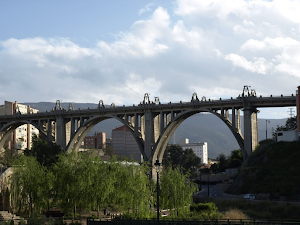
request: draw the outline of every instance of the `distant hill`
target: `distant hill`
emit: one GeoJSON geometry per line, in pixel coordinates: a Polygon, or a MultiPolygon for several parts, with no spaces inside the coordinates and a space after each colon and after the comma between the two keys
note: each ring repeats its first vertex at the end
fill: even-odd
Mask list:
{"type": "MultiPolygon", "coordinates": [[[[188,138],[190,143],[203,142],[208,142],[208,152],[209,158],[215,158],[222,153],[228,156],[232,150],[239,149],[239,146],[233,135],[225,124],[217,117],[211,114],[203,113],[199,113],[187,119],[178,127],[170,141],[170,143],[179,143],[179,139],[188,138]]],[[[96,125],[89,133],[90,136],[96,132],[106,132],[107,137],[111,137],[111,131],[117,127],[122,125],[119,121],[112,119],[108,119],[96,125]]],[[[38,103],[23,103],[41,111],[50,111],[55,107],[55,103],[47,102],[40,102],[38,103]]],[[[286,119],[269,119],[271,123],[268,123],[268,139],[272,136],[271,128],[276,128],[277,126],[281,126],[285,124],[286,119]]],[[[258,119],[258,132],[259,140],[265,139],[266,135],[266,120],[262,119],[258,119]]],[[[91,103],[73,103],[74,109],[78,109],[97,108],[97,104],[91,103]]],[[[62,103],[62,108],[68,109],[70,103],[62,103]]]]}

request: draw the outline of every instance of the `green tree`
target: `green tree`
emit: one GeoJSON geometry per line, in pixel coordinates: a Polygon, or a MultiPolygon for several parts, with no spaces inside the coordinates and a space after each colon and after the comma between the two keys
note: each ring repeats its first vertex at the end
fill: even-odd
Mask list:
{"type": "Polygon", "coordinates": [[[93,186],[95,173],[93,175],[93,158],[88,154],[83,154],[79,152],[74,152],[69,153],[64,153],[60,155],[58,161],[54,166],[53,171],[55,179],[54,187],[56,192],[55,195],[55,200],[60,204],[61,208],[65,213],[69,213],[73,208],[75,217],[77,211],[82,212],[82,210],[89,209],[92,204],[90,197],[94,195],[93,186]]]}
{"type": "Polygon", "coordinates": [[[181,146],[176,144],[172,144],[167,146],[163,159],[163,162],[164,166],[172,166],[173,168],[177,168],[178,166],[184,168],[186,172],[187,171],[192,168],[196,168],[200,167],[201,162],[201,158],[197,157],[191,148],[184,150],[181,146]]]}
{"type": "Polygon", "coordinates": [[[276,128],[276,131],[283,131],[296,130],[297,128],[297,117],[295,116],[293,117],[291,117],[287,119],[285,126],[281,126],[276,128]]]}
{"type": "Polygon", "coordinates": [[[217,173],[224,172],[227,167],[228,169],[228,161],[226,156],[222,153],[217,157],[217,159],[218,163],[213,164],[210,169],[213,173],[217,173]]]}
{"type": "Polygon", "coordinates": [[[184,170],[188,170],[192,168],[199,168],[201,164],[201,158],[200,158],[197,156],[196,155],[192,149],[186,149],[184,152],[183,158],[181,162],[182,167],[186,169],[184,170]]]}
{"type": "Polygon", "coordinates": [[[166,166],[171,166],[175,168],[176,167],[181,165],[181,161],[183,157],[184,152],[181,146],[180,146],[176,144],[171,144],[173,145],[168,145],[166,148],[163,159],[163,164],[166,166]]]}
{"type": "Polygon", "coordinates": [[[192,202],[192,195],[197,189],[196,184],[192,183],[187,179],[186,175],[182,174],[178,168],[173,169],[170,167],[168,167],[163,170],[160,180],[161,181],[160,188],[160,194],[161,204],[163,208],[173,209],[175,210],[171,210],[172,217],[173,216],[185,217],[189,212],[189,206],[192,202]]]}
{"type": "Polygon", "coordinates": [[[238,150],[233,150],[227,160],[228,168],[235,168],[240,166],[243,162],[243,157],[241,149],[236,149],[238,150]]]}
{"type": "Polygon", "coordinates": [[[36,135],[34,135],[32,139],[32,144],[31,149],[26,149],[23,154],[27,156],[31,156],[35,157],[40,164],[49,168],[55,163],[57,162],[58,158],[58,156],[62,151],[61,147],[55,144],[50,144],[45,141],[45,140],[40,138],[36,135]]]}
{"type": "Polygon", "coordinates": [[[11,183],[12,206],[15,210],[19,211],[23,210],[28,212],[30,218],[35,215],[34,214],[47,206],[49,197],[49,179],[51,179],[51,172],[46,170],[48,169],[40,165],[38,161],[33,157],[25,156],[21,156],[13,161],[13,172],[10,179],[11,183]]]}
{"type": "Polygon", "coordinates": [[[111,202],[112,204],[112,197],[116,191],[115,192],[115,188],[114,184],[116,183],[116,173],[117,171],[115,163],[115,158],[113,158],[107,163],[103,162],[100,157],[95,157],[93,160],[92,164],[91,171],[93,178],[92,189],[94,193],[94,194],[90,196],[91,200],[91,202],[94,202],[94,205],[97,210],[98,218],[100,215],[100,211],[103,207],[107,207],[111,202]]]}
{"type": "Polygon", "coordinates": [[[4,152],[2,152],[2,154],[0,156],[0,164],[2,164],[2,166],[6,167],[10,167],[13,159],[13,157],[11,149],[10,149],[6,146],[4,146],[4,152]]]}
{"type": "Polygon", "coordinates": [[[115,173],[117,177],[115,185],[114,203],[119,205],[119,207],[127,211],[127,216],[130,216],[130,218],[148,218],[150,215],[150,204],[152,205],[154,203],[151,203],[154,189],[153,186],[153,182],[149,178],[147,174],[149,174],[149,166],[147,163],[140,165],[135,164],[126,162],[117,163],[117,172],[115,173]]]}

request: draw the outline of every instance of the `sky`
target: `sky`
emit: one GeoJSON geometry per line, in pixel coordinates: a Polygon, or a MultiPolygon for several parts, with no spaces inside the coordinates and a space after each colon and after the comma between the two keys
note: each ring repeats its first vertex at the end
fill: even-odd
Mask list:
{"type": "MultiPolygon", "coordinates": [[[[195,91],[200,99],[202,96],[213,99],[237,97],[242,91],[245,84],[252,87],[259,96],[289,96],[296,93],[296,89],[300,84],[300,0],[185,0],[164,1],[154,0],[86,0],[61,0],[42,1],[30,0],[24,1],[0,1],[0,104],[5,101],[32,102],[54,102],[58,100],[65,102],[88,103],[97,103],[102,99],[105,104],[128,105],[139,104],[143,99],[145,93],[149,93],[152,101],[157,96],[162,103],[170,102],[189,101],[195,91]]],[[[289,117],[291,110],[295,116],[295,107],[260,109],[259,118],[271,118],[276,119],[289,117]]]]}

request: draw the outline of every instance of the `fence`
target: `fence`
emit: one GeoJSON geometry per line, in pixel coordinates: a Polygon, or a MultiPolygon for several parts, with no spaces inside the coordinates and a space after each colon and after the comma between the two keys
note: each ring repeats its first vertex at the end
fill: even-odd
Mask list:
{"type": "Polygon", "coordinates": [[[296,225],[296,224],[300,225],[300,221],[286,220],[221,220],[223,219],[217,220],[204,221],[190,220],[169,220],[171,219],[165,220],[161,220],[160,219],[159,224],[157,220],[112,220],[110,221],[87,219],[87,225],[142,225],[158,225],[156,224],[163,225],[296,225]]]}

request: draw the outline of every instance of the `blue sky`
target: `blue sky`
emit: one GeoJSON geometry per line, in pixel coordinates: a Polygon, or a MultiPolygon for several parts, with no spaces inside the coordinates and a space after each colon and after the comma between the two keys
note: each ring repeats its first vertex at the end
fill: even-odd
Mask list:
{"type": "MultiPolygon", "coordinates": [[[[300,0],[290,0],[265,1],[259,0],[209,0],[205,1],[193,0],[156,1],[138,0],[125,0],[51,1],[28,1],[0,1],[0,101],[36,102],[62,100],[66,102],[86,102],[97,103],[101,99],[107,104],[128,105],[137,104],[143,100],[144,93],[150,93],[150,99],[159,96],[161,102],[170,102],[189,101],[194,91],[199,97],[216,98],[224,98],[237,97],[242,91],[244,85],[250,85],[260,96],[293,95],[300,84],[300,0]]],[[[284,118],[289,116],[287,107],[274,109],[260,109],[259,118],[284,118]]]]}

